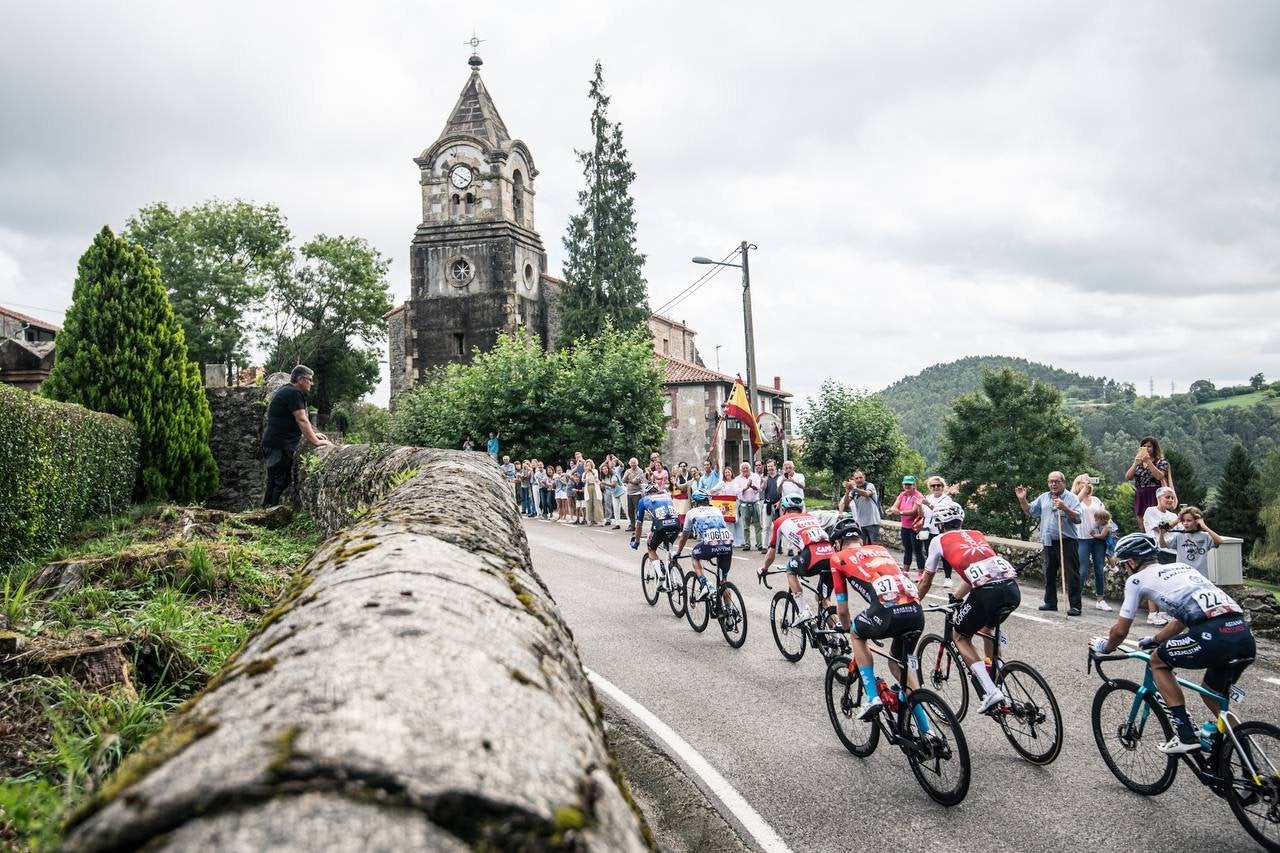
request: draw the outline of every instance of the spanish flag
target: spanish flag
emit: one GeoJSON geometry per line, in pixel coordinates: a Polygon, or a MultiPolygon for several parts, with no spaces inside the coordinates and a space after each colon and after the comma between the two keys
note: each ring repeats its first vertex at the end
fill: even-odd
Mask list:
{"type": "Polygon", "coordinates": [[[763,445],[764,441],[755,417],[752,413],[748,395],[740,375],[736,379],[725,408],[725,414],[738,420],[749,429],[750,439],[753,453],[763,445]]]}

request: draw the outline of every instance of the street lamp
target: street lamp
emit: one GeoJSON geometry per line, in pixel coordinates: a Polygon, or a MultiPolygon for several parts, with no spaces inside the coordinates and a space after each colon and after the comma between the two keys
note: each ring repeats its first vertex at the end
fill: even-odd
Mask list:
{"type": "MultiPolygon", "coordinates": [[[[746,352],[748,396],[753,418],[759,413],[752,312],[750,292],[749,261],[748,252],[759,247],[744,240],[740,245],[742,264],[717,261],[701,256],[692,257],[692,262],[698,264],[724,266],[742,269],[743,306],[746,352]]],[[[748,445],[751,449],[752,462],[754,462],[755,448],[749,440],[748,445]]]]}

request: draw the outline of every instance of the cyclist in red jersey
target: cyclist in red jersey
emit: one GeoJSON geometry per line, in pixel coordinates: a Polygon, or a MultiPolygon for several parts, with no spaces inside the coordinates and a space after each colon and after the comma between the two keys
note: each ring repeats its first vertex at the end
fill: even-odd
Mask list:
{"type": "MultiPolygon", "coordinates": [[[[999,630],[999,625],[1020,605],[1020,591],[1013,566],[991,548],[984,535],[979,531],[962,529],[964,511],[959,505],[949,504],[934,514],[943,531],[931,542],[920,586],[921,597],[928,593],[938,567],[944,559],[959,576],[960,582],[954,598],[964,599],[956,613],[953,628],[956,645],[964,661],[983,687],[984,698],[977,712],[986,713],[1007,699],[996,685],[982,657],[973,645],[972,637],[985,626],[994,637],[999,630]]],[[[997,660],[996,640],[984,637],[986,657],[997,660]]]]}
{"type": "Polygon", "coordinates": [[[772,524],[768,549],[763,564],[756,572],[761,578],[772,564],[780,547],[789,548],[799,552],[786,563],[788,586],[800,614],[794,624],[798,625],[816,617],[816,613],[805,604],[798,576],[810,577],[820,576],[818,588],[818,613],[824,608],[831,589],[829,560],[835,549],[830,542],[826,531],[818,520],[804,511],[803,495],[789,492],[780,499],[781,515],[772,524]]]}
{"type": "MultiPolygon", "coordinates": [[[[862,545],[861,531],[854,518],[846,517],[836,523],[831,537],[840,547],[830,561],[838,617],[842,628],[851,634],[853,655],[869,701],[859,714],[859,720],[869,720],[878,712],[882,703],[876,685],[873,659],[866,640],[892,638],[890,669],[895,678],[911,690],[920,686],[915,672],[912,668],[904,675],[896,662],[914,647],[924,627],[924,617],[915,585],[903,571],[891,553],[881,545],[862,545]],[[847,591],[850,586],[870,605],[851,619],[847,591]]],[[[930,728],[921,708],[917,708],[917,722],[923,733],[930,728]]]]}

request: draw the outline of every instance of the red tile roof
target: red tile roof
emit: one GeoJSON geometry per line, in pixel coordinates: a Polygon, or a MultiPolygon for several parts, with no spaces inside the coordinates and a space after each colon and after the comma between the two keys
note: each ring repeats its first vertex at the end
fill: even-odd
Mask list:
{"type": "MultiPolygon", "coordinates": [[[[687,361],[660,354],[656,354],[664,363],[665,373],[664,384],[693,384],[726,383],[731,385],[736,381],[736,377],[720,373],[687,361]]],[[[778,396],[792,396],[790,392],[767,385],[757,384],[758,392],[778,396]]]]}
{"type": "Polygon", "coordinates": [[[36,318],[8,308],[0,305],[0,313],[22,322],[26,323],[39,328],[55,331],[61,331],[62,327],[58,324],[36,318]]]}

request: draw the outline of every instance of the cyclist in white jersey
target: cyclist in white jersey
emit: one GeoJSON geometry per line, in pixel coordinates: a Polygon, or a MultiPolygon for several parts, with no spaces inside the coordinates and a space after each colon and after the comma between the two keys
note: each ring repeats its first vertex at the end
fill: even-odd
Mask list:
{"type": "MultiPolygon", "coordinates": [[[[1116,544],[1115,559],[1130,573],[1119,615],[1108,636],[1093,638],[1093,651],[1103,655],[1117,649],[1126,636],[1143,600],[1155,602],[1171,619],[1154,637],[1141,639],[1139,646],[1156,649],[1149,658],[1154,679],[1176,728],[1175,737],[1158,748],[1167,753],[1186,753],[1199,749],[1199,738],[1185,709],[1185,698],[1173,672],[1173,666],[1205,670],[1204,687],[1223,695],[1248,664],[1228,666],[1229,661],[1255,657],[1257,647],[1239,604],[1186,563],[1158,563],[1159,550],[1154,538],[1146,534],[1134,533],[1124,537],[1116,544]]],[[[1220,704],[1207,696],[1201,697],[1215,718],[1220,704]]]]}
{"type": "Polygon", "coordinates": [[[782,547],[799,552],[786,563],[788,585],[799,612],[795,625],[814,618],[824,609],[832,587],[832,581],[829,560],[836,553],[826,530],[815,517],[805,512],[803,495],[796,492],[784,494],[780,502],[782,514],[773,522],[769,538],[769,545],[763,564],[757,571],[758,577],[763,577],[782,547]],[[799,579],[801,575],[805,577],[819,576],[818,593],[818,608],[816,612],[805,603],[799,579]]]}
{"type": "MultiPolygon", "coordinates": [[[[699,582],[699,589],[694,600],[699,601],[710,595],[710,587],[703,571],[702,560],[714,560],[719,580],[726,578],[731,567],[733,552],[733,530],[728,527],[720,510],[710,505],[710,495],[699,489],[690,494],[691,508],[685,515],[684,523],[674,549],[677,556],[681,553],[686,542],[692,537],[698,540],[692,551],[693,567],[699,582]]],[[[727,589],[724,595],[725,604],[731,603],[727,589]]]]}

